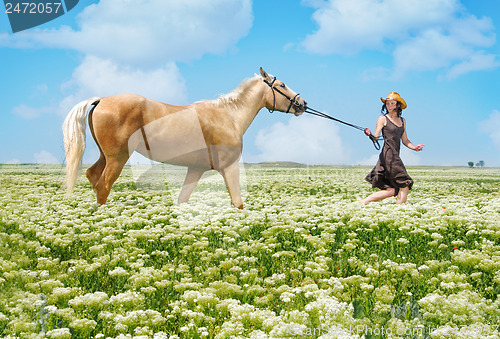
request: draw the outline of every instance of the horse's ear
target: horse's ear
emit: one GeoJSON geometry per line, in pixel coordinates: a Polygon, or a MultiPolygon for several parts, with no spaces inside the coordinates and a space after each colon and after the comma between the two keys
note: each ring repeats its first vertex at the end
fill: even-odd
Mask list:
{"type": "Polygon", "coordinates": [[[263,78],[267,80],[270,79],[270,76],[264,71],[262,67],[260,67],[260,73],[263,78]]]}

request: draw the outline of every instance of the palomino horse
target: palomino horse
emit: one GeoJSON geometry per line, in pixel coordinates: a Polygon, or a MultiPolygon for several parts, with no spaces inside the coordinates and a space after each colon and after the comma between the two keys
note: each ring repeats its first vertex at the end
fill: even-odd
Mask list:
{"type": "Polygon", "coordinates": [[[100,159],[85,172],[95,193],[99,204],[105,204],[113,184],[118,177],[131,154],[136,151],[155,161],[188,167],[187,175],[178,199],[178,203],[187,202],[196,185],[204,172],[213,169],[218,171],[223,177],[234,206],[243,208],[240,191],[238,162],[241,156],[243,135],[259,111],[264,107],[293,114],[297,116],[303,113],[307,103],[282,82],[270,76],[261,67],[260,74],[241,83],[235,90],[216,99],[196,102],[185,106],[176,106],[158,102],[133,94],[123,94],[100,98],[96,97],[78,103],[69,113],[63,124],[63,129],[67,168],[66,178],[67,194],[71,193],[75,184],[82,157],[85,149],[85,133],[87,116],[93,137],[100,150],[100,159]]]}

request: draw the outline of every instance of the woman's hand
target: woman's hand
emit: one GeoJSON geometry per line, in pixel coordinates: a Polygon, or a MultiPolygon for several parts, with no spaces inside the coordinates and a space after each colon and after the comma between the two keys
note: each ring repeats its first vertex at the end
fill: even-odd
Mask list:
{"type": "Polygon", "coordinates": [[[365,127],[364,132],[367,136],[371,135],[371,130],[368,128],[366,128],[365,127]]]}
{"type": "Polygon", "coordinates": [[[422,150],[425,145],[423,144],[419,144],[415,146],[415,151],[422,151],[422,150]]]}

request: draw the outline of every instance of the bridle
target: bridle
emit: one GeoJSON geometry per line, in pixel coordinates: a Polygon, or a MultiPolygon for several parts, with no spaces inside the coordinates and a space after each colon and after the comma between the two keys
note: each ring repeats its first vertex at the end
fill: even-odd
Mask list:
{"type": "Polygon", "coordinates": [[[301,104],[297,99],[299,95],[298,93],[292,98],[274,86],[274,82],[277,80],[275,76],[272,81],[273,82],[270,82],[265,79],[262,80],[271,88],[273,95],[273,108],[267,110],[271,113],[275,112],[276,105],[276,100],[275,91],[279,93],[284,96],[284,97],[290,101],[290,103],[285,113],[289,113],[289,112],[292,107],[293,106],[297,108],[302,109],[304,112],[307,107],[301,104]]]}
{"type": "MultiPolygon", "coordinates": [[[[276,100],[275,91],[279,93],[283,96],[290,101],[290,103],[285,113],[289,113],[292,106],[293,106],[301,110],[302,112],[332,120],[346,125],[357,129],[362,131],[366,130],[363,127],[349,123],[333,117],[329,115],[311,108],[306,105],[301,104],[297,99],[299,95],[298,93],[292,98],[278,89],[277,87],[274,87],[274,82],[277,80],[275,76],[271,82],[270,82],[265,79],[262,80],[271,88],[273,95],[273,108],[267,110],[271,113],[275,112],[275,108],[276,100]]],[[[372,134],[368,135],[374,146],[378,150],[380,150],[380,145],[378,141],[383,139],[383,137],[376,137],[372,134]]]]}

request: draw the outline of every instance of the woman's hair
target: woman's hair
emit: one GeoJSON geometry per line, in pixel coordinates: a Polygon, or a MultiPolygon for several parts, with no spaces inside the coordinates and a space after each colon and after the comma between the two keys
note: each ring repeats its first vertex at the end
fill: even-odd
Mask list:
{"type": "MultiPolygon", "coordinates": [[[[399,117],[401,117],[402,113],[401,104],[398,100],[396,108],[398,116],[399,117]]],[[[384,116],[385,115],[389,112],[388,111],[385,103],[382,105],[381,112],[384,116]]]]}

